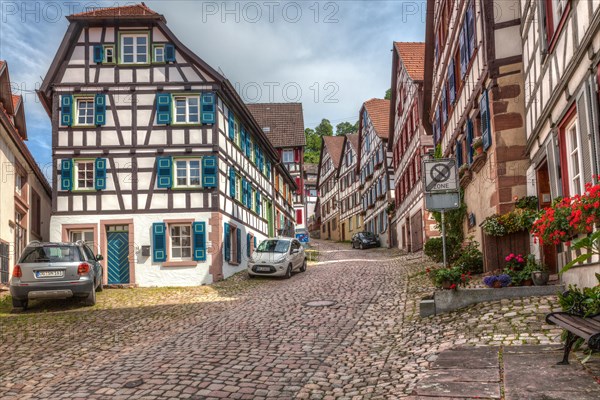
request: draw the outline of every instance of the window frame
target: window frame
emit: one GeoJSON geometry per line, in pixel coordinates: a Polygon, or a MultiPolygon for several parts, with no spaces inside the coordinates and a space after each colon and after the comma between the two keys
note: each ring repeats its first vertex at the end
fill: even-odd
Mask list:
{"type": "Polygon", "coordinates": [[[570,120],[564,127],[565,148],[565,153],[567,160],[566,166],[567,170],[568,183],[569,195],[582,194],[584,191],[583,167],[582,152],[581,154],[582,147],[578,119],[575,117],[570,120]],[[578,172],[575,176],[573,173],[575,168],[573,157],[574,152],[576,157],[577,165],[576,165],[578,172]],[[579,187],[577,188],[574,182],[577,178],[579,182],[579,187]],[[573,133],[574,135],[576,147],[573,144],[573,133]]]}
{"type": "Polygon", "coordinates": [[[150,31],[119,31],[119,49],[118,60],[120,65],[150,65],[151,56],[150,51],[151,48],[150,43],[150,31]],[[126,37],[134,37],[134,43],[133,45],[134,51],[132,54],[134,61],[130,62],[124,61],[124,46],[125,48],[124,41],[126,37]],[[140,37],[146,37],[146,53],[145,51],[146,58],[145,62],[138,61],[138,56],[141,55],[137,53],[137,42],[136,38],[140,37]]]}
{"type": "Polygon", "coordinates": [[[102,64],[104,64],[111,65],[116,64],[116,57],[115,46],[111,44],[112,45],[103,45],[103,60],[102,64]],[[108,57],[107,53],[108,49],[112,51],[112,61],[107,61],[108,57]]]}
{"type": "Polygon", "coordinates": [[[90,245],[95,247],[95,234],[93,229],[85,229],[81,228],[83,229],[69,229],[68,231],[68,235],[69,241],[73,243],[77,242],[77,240],[80,240],[87,245],[90,245]],[[89,242],[85,239],[86,234],[90,234],[93,241],[89,242]],[[79,234],[81,235],[81,239],[74,239],[73,236],[75,234],[79,234]]]}
{"type": "Polygon", "coordinates": [[[165,44],[153,44],[152,47],[152,63],[155,64],[166,64],[165,55],[165,44]],[[157,50],[158,50],[161,49],[162,51],[162,61],[157,60],[157,50]]]}
{"type": "Polygon", "coordinates": [[[202,188],[202,157],[173,157],[173,175],[172,179],[173,185],[173,189],[195,189],[202,188]],[[177,161],[182,161],[186,163],[186,185],[179,185],[178,180],[179,176],[177,174],[178,170],[177,161]],[[197,185],[190,184],[191,178],[190,172],[191,170],[190,162],[197,161],[198,163],[198,177],[199,181],[197,185]]]}
{"type": "MultiPolygon", "coordinates": [[[[74,117],[72,127],[92,127],[96,126],[95,121],[96,115],[95,104],[95,100],[94,96],[84,95],[79,96],[74,96],[73,101],[73,111],[74,117]],[[91,123],[79,123],[80,113],[80,101],[91,102],[91,123]]],[[[86,113],[86,119],[89,117],[86,113]]]]}
{"type": "Polygon", "coordinates": [[[171,125],[178,126],[196,126],[201,125],[201,105],[200,94],[195,93],[193,94],[185,93],[187,94],[172,94],[171,109],[171,125]],[[177,115],[178,117],[177,108],[177,100],[185,99],[185,121],[181,122],[177,121],[177,115]],[[197,100],[197,122],[190,121],[190,108],[192,105],[188,102],[193,99],[197,100]]]}
{"type": "MultiPolygon", "coordinates": [[[[72,192],[91,192],[96,191],[95,186],[96,174],[95,163],[95,159],[85,158],[78,159],[73,159],[73,167],[72,192]],[[79,164],[91,164],[91,170],[92,174],[91,183],[91,188],[85,187],[80,187],[78,173],[79,175],[79,164]]],[[[83,180],[88,180],[87,177],[83,180]]],[[[87,173],[87,167],[86,170],[87,173]]]]}
{"type": "Polygon", "coordinates": [[[189,262],[193,261],[193,253],[194,249],[193,244],[193,228],[191,223],[186,223],[174,222],[167,224],[169,236],[168,245],[168,253],[169,257],[168,261],[177,262],[189,262]],[[184,227],[189,229],[189,235],[185,235],[182,233],[180,228],[180,235],[173,235],[172,229],[177,227],[181,228],[184,227]],[[176,258],[173,254],[174,249],[181,249],[181,256],[176,258]],[[180,239],[180,245],[173,247],[173,239],[177,237],[180,239]],[[189,245],[184,247],[182,243],[184,237],[189,237],[189,245]],[[189,249],[189,257],[183,257],[183,249],[189,249]]]}
{"type": "Polygon", "coordinates": [[[295,163],[294,152],[294,150],[292,149],[283,149],[282,152],[281,158],[283,163],[286,164],[290,164],[295,163]],[[286,161],[286,155],[288,155],[291,154],[291,161],[286,161]]]}

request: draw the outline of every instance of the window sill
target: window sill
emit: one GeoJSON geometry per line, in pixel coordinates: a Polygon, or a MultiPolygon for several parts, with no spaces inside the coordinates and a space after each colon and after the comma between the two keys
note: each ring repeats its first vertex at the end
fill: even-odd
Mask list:
{"type": "Polygon", "coordinates": [[[164,267],[193,267],[197,266],[198,262],[194,261],[166,261],[168,262],[163,262],[162,265],[164,267]]]}

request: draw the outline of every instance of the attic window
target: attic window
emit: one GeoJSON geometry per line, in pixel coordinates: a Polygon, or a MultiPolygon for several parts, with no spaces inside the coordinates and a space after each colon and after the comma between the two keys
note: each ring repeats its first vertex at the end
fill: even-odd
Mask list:
{"type": "Polygon", "coordinates": [[[270,132],[270,127],[264,127],[262,128],[263,132],[267,133],[270,132]]]}

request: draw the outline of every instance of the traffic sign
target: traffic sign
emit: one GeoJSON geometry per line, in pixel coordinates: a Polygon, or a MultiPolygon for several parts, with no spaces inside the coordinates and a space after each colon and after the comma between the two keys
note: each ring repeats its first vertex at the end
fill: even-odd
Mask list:
{"type": "Polygon", "coordinates": [[[424,160],[423,163],[425,193],[440,193],[457,192],[459,189],[458,177],[455,159],[452,158],[448,159],[438,159],[424,160]]]}
{"type": "Polygon", "coordinates": [[[459,192],[452,192],[448,193],[425,193],[426,209],[430,211],[436,211],[449,210],[456,209],[460,207],[460,196],[459,192]]]}

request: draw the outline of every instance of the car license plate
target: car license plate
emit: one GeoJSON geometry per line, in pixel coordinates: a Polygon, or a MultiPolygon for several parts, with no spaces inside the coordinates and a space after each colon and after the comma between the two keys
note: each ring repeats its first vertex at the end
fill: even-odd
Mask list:
{"type": "Polygon", "coordinates": [[[258,266],[257,269],[258,272],[270,272],[270,267],[264,266],[258,266]]]}
{"type": "Polygon", "coordinates": [[[36,277],[38,278],[57,277],[61,277],[64,275],[64,271],[62,270],[58,270],[54,271],[37,271],[36,273],[36,277]]]}

